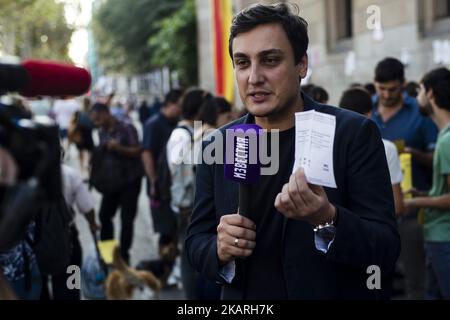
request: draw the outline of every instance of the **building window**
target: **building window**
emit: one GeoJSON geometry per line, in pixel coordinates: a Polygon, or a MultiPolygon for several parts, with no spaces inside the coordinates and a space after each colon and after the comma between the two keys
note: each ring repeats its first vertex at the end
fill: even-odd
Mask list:
{"type": "Polygon", "coordinates": [[[337,0],[336,3],[337,27],[336,25],[338,34],[337,35],[338,40],[348,39],[352,37],[353,33],[352,26],[353,28],[352,19],[352,0],[337,0]]]}
{"type": "Polygon", "coordinates": [[[353,35],[353,0],[327,0],[325,3],[328,20],[328,42],[330,51],[337,52],[348,51],[351,47],[351,42],[353,35]]]}
{"type": "Polygon", "coordinates": [[[434,2],[433,8],[434,13],[434,17],[436,20],[443,19],[450,17],[450,0],[433,0],[434,2]]]}
{"type": "Polygon", "coordinates": [[[420,28],[424,36],[439,36],[444,34],[450,32],[450,0],[419,0],[419,12],[420,28]]]}

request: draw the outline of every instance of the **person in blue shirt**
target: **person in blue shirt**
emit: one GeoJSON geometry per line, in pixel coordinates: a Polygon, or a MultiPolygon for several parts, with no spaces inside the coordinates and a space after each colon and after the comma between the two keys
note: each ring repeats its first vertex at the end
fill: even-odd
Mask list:
{"type": "MultiPolygon", "coordinates": [[[[382,138],[392,141],[397,145],[399,153],[407,152],[412,154],[412,178],[414,188],[420,190],[428,190],[431,185],[433,153],[437,137],[437,129],[433,122],[427,117],[422,116],[419,111],[419,107],[416,99],[404,93],[405,79],[404,66],[400,61],[394,58],[387,58],[378,63],[375,70],[375,86],[377,94],[374,99],[372,118],[377,124],[380,130],[382,138]]],[[[422,299],[424,292],[424,284],[425,262],[423,246],[423,234],[422,229],[417,220],[417,209],[401,219],[399,227],[402,241],[402,253],[400,259],[404,264],[405,286],[407,297],[413,299],[422,299]]]]}

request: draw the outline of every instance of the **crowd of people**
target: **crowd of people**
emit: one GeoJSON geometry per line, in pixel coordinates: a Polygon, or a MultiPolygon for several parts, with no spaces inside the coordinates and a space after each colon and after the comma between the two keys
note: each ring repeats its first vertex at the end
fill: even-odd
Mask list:
{"type": "MultiPolygon", "coordinates": [[[[100,240],[114,238],[113,218],[120,207],[120,252],[125,262],[129,262],[142,179],[146,181],[146,195],[155,233],[160,236],[159,253],[164,255],[164,246],[175,246],[178,258],[171,256],[171,272],[181,268],[181,284],[187,299],[380,299],[388,299],[399,293],[393,290],[393,281],[401,274],[403,297],[409,299],[450,299],[450,71],[444,67],[426,72],[419,82],[407,82],[404,65],[396,58],[386,57],[375,66],[373,80],[365,84],[354,83],[342,93],[337,107],[327,105],[329,98],[325,83],[301,85],[308,68],[308,40],[307,23],[283,4],[253,6],[241,12],[233,19],[229,48],[243,107],[233,107],[227,100],[201,88],[173,89],[150,108],[145,100],[138,109],[139,127],[124,108],[108,99],[92,102],[84,97],[82,108],[74,98],[56,101],[51,107],[33,101],[31,111],[36,115],[52,115],[59,125],[63,151],[73,142],[79,151],[80,170],[91,172],[88,181],[84,181],[73,169],[63,164],[62,175],[65,201],[86,217],[92,232],[100,231],[100,240]],[[235,124],[257,124],[268,132],[279,130],[279,150],[280,168],[275,175],[261,177],[259,183],[250,187],[250,215],[239,215],[239,186],[224,179],[224,163],[209,164],[195,161],[196,151],[206,148],[235,124]],[[336,117],[333,159],[336,189],[308,184],[303,168],[292,173],[295,138],[295,112],[314,110],[336,117]],[[382,286],[378,291],[367,288],[367,266],[380,266],[382,286]],[[88,188],[90,184],[102,195],[96,220],[96,205],[88,188]],[[405,166],[403,158],[411,160],[409,172],[405,166]],[[412,181],[407,191],[404,182],[406,178],[412,181]],[[93,139],[93,130],[98,130],[98,139],[93,139]]],[[[67,275],[52,275],[52,289],[48,291],[46,274],[41,274],[32,246],[25,240],[7,252],[0,252],[0,267],[17,296],[23,299],[80,299],[80,291],[65,288],[67,275]]],[[[81,250],[77,237],[76,226],[72,223],[72,264],[81,265],[81,250]]]]}

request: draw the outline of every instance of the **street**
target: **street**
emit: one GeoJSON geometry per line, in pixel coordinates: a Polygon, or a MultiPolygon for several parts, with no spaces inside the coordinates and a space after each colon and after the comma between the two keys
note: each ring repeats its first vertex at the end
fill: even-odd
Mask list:
{"type": "MultiPolygon", "coordinates": [[[[154,259],[158,259],[158,234],[154,233],[149,204],[148,199],[145,193],[145,180],[142,178],[142,184],[141,191],[138,202],[138,210],[134,224],[134,235],[130,255],[130,261],[132,267],[136,266],[140,261],[154,259]]],[[[79,237],[83,252],[83,258],[90,254],[94,254],[94,246],[93,239],[89,231],[87,221],[80,214],[76,214],[76,223],[79,233],[79,237]]],[[[170,288],[163,289],[160,294],[160,298],[164,300],[180,299],[184,299],[184,295],[183,291],[175,286],[170,286],[170,288]]],[[[78,154],[75,146],[72,144],[66,154],[65,163],[74,168],[80,171],[78,160],[78,154]]],[[[119,239],[120,233],[120,213],[119,209],[114,219],[115,233],[115,239],[119,239]]],[[[96,207],[97,222],[99,222],[98,216],[101,200],[101,195],[93,188],[91,192],[96,200],[97,208],[96,207]]],[[[141,132],[140,123],[134,122],[139,132],[141,132]]],[[[83,179],[87,179],[87,172],[81,173],[83,179]]],[[[133,115],[133,119],[137,115],[133,115]]]]}

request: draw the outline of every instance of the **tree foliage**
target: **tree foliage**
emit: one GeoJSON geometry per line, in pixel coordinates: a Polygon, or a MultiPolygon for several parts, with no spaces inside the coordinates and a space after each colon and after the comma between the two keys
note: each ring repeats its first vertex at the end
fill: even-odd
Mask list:
{"type": "Polygon", "coordinates": [[[35,0],[1,0],[0,3],[0,11],[2,12],[2,16],[7,16],[13,14],[17,12],[17,10],[21,10],[25,9],[37,1],[35,0]]]}
{"type": "Polygon", "coordinates": [[[151,51],[147,41],[151,35],[157,32],[155,22],[156,21],[167,16],[182,5],[182,0],[168,0],[164,1],[156,0],[135,0],[131,1],[115,0],[109,0],[104,2],[94,13],[93,20],[93,29],[101,64],[106,71],[115,71],[133,73],[140,73],[148,71],[152,68],[151,61],[151,51]]]}
{"type": "Polygon", "coordinates": [[[158,67],[167,66],[172,70],[177,70],[183,83],[195,84],[197,77],[197,52],[195,8],[194,0],[135,0],[131,1],[115,0],[107,0],[94,13],[92,26],[96,43],[96,48],[99,55],[100,64],[106,72],[144,73],[158,67]]]}
{"type": "Polygon", "coordinates": [[[163,19],[156,24],[159,30],[157,33],[152,36],[149,40],[150,47],[153,53],[151,62],[156,66],[168,66],[170,69],[178,71],[181,83],[186,86],[197,84],[198,80],[197,65],[197,41],[195,5],[195,0],[186,0],[181,8],[168,17],[163,19]]]}
{"type": "Polygon", "coordinates": [[[11,55],[17,55],[23,58],[29,58],[48,59],[69,61],[68,52],[68,46],[70,42],[73,30],[66,23],[64,12],[64,4],[53,1],[45,0],[2,0],[0,3],[0,10],[2,14],[0,18],[0,27],[1,33],[0,43],[2,50],[11,55]]]}

